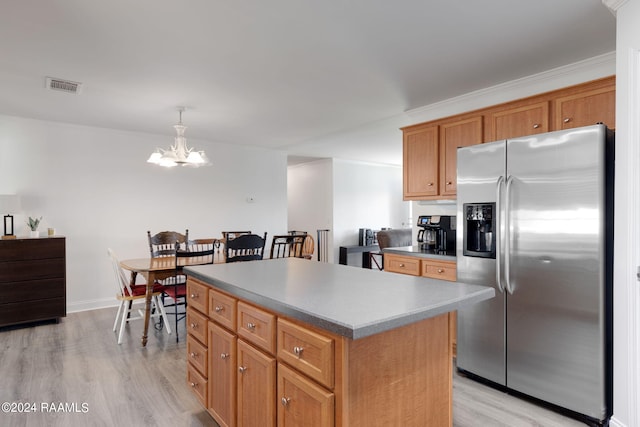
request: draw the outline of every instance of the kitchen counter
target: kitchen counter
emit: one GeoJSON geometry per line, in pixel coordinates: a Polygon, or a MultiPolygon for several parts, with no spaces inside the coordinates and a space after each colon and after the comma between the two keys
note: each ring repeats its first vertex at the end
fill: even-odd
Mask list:
{"type": "Polygon", "coordinates": [[[369,426],[375,425],[413,427],[452,425],[452,363],[448,311],[494,297],[492,288],[290,258],[188,267],[188,313],[187,364],[188,380],[199,399],[220,425],[246,424],[273,427],[277,425],[302,425],[313,427],[369,426]]]}
{"type": "Polygon", "coordinates": [[[186,274],[201,280],[232,295],[327,331],[352,339],[357,339],[386,331],[455,310],[463,306],[492,298],[494,294],[493,288],[419,277],[414,277],[292,258],[251,262],[207,265],[185,268],[186,274]]]}
{"type": "Polygon", "coordinates": [[[418,258],[439,260],[456,262],[456,256],[453,254],[438,254],[430,252],[426,252],[417,245],[412,246],[400,247],[392,247],[381,250],[382,253],[391,253],[408,256],[413,256],[418,258]]]}

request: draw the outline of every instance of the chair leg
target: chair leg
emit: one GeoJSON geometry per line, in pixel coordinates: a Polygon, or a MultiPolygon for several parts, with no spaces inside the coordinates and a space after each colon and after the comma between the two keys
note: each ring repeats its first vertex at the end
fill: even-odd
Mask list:
{"type": "Polygon", "coordinates": [[[115,319],[113,327],[113,331],[116,332],[117,328],[118,321],[123,307],[125,303],[124,299],[119,302],[118,310],[115,319]]]}
{"type": "Polygon", "coordinates": [[[130,300],[128,305],[127,303],[127,309],[122,313],[122,317],[120,329],[118,337],[118,344],[121,344],[124,330],[125,327],[128,319],[130,316],[131,306],[131,302],[130,300]]]}
{"type": "Polygon", "coordinates": [[[161,321],[162,319],[168,334],[171,334],[171,329],[170,329],[166,311],[163,304],[160,301],[160,299],[157,295],[153,297],[154,299],[154,303],[159,310],[161,314],[161,321]]]}
{"type": "Polygon", "coordinates": [[[179,313],[178,314],[178,309],[177,298],[174,302],[175,322],[176,340],[176,342],[179,342],[178,321],[178,317],[179,313]]]}

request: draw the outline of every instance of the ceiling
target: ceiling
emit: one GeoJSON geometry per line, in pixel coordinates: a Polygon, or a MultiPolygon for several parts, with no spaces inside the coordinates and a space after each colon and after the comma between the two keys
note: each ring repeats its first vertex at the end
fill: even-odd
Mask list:
{"type": "Polygon", "coordinates": [[[0,114],[165,135],[159,146],[171,145],[179,105],[188,107],[183,116],[187,138],[284,150],[293,155],[354,158],[398,164],[401,157],[399,141],[384,141],[365,150],[349,147],[349,141],[331,144],[332,136],[380,122],[412,109],[586,59],[615,50],[615,16],[598,0],[473,1],[393,0],[228,0],[114,0],[99,2],[80,0],[24,0],[4,2],[0,19],[0,114]],[[82,82],[81,94],[73,95],[44,89],[46,76],[82,82]]]}

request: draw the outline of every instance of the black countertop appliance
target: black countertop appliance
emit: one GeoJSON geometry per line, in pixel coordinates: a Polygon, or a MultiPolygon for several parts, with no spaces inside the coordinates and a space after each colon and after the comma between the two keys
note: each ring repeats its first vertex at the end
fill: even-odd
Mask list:
{"type": "Polygon", "coordinates": [[[417,240],[421,250],[430,253],[448,255],[455,255],[456,251],[456,216],[434,215],[423,215],[418,218],[417,225],[420,229],[418,233],[417,240]]]}

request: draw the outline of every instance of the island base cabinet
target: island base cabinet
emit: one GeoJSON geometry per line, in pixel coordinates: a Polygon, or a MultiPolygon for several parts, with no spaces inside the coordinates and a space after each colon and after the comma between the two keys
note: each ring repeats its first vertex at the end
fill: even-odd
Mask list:
{"type": "Polygon", "coordinates": [[[448,344],[448,314],[443,314],[410,325],[357,340],[347,340],[346,365],[342,401],[344,405],[338,416],[342,416],[340,426],[357,427],[388,426],[419,427],[452,426],[452,377],[451,348],[448,344]]]}
{"type": "Polygon", "coordinates": [[[238,416],[237,427],[274,427],[276,420],[275,404],[276,376],[276,363],[275,358],[268,356],[245,342],[237,340],[238,354],[237,401],[238,416]]]}
{"type": "Polygon", "coordinates": [[[334,427],[334,394],[319,386],[303,376],[290,369],[286,365],[278,363],[278,375],[277,396],[280,400],[277,411],[278,427],[298,427],[302,426],[325,427],[334,427]]]}
{"type": "Polygon", "coordinates": [[[209,344],[209,378],[208,409],[220,427],[234,427],[236,423],[236,376],[237,368],[236,343],[237,337],[213,322],[208,322],[209,344]]]}

